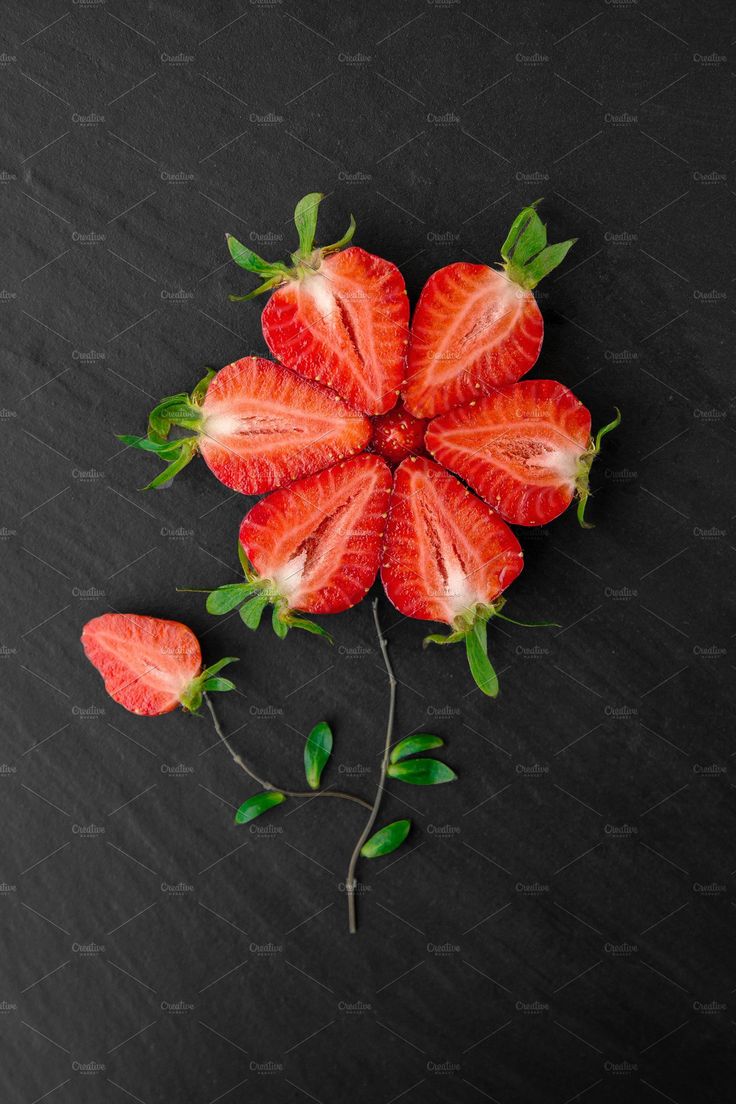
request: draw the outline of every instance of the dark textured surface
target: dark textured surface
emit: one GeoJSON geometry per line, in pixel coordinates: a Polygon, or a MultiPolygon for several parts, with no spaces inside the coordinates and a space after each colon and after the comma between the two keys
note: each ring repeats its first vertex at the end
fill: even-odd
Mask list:
{"type": "Polygon", "coordinates": [[[0,1070],[2,1104],[83,1102],[388,1101],[724,1101],[733,1083],[734,915],[732,500],[732,214],[730,12],[724,3],[474,3],[140,3],[6,4],[2,26],[3,442],[5,451],[3,673],[0,1070]],[[508,596],[513,617],[559,619],[563,630],[492,629],[503,694],[492,704],[470,689],[461,651],[421,653],[422,627],[381,606],[399,682],[398,735],[429,728],[443,736],[461,781],[428,793],[393,784],[380,820],[413,816],[412,848],[365,868],[360,935],[348,938],[341,882],[363,813],[334,802],[284,805],[253,832],[233,826],[232,810],[250,791],[201,719],[136,719],[111,703],[77,645],[83,621],[109,608],[180,617],[200,633],[208,659],[238,652],[240,694],[218,704],[238,747],[273,778],[299,786],[304,732],[322,716],[334,723],[337,751],[327,781],[374,792],[387,690],[366,604],[334,621],[335,650],[315,639],[245,634],[236,617],[213,623],[196,596],[176,596],[174,585],[235,581],[234,537],[245,506],[197,463],[161,494],[138,493],[157,463],[118,447],[112,433],[140,431],[152,402],[245,353],[263,351],[257,304],[229,305],[226,294],[251,285],[226,259],[226,229],[275,256],[293,247],[290,212],[297,197],[316,188],[327,192],[320,240],[337,237],[354,210],[360,244],[401,264],[412,301],[436,266],[468,257],[491,261],[514,213],[542,193],[552,238],[580,236],[570,260],[539,288],[547,338],[534,375],[562,379],[590,406],[597,425],[619,404],[625,419],[595,470],[594,531],[581,532],[570,513],[541,533],[521,533],[528,566],[508,596]]]}

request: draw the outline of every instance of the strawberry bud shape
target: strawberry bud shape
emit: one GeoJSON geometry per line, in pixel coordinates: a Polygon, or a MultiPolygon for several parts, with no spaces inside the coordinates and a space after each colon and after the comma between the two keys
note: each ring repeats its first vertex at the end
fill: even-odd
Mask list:
{"type": "Polygon", "coordinates": [[[170,712],[178,706],[191,713],[198,712],[204,693],[233,690],[236,686],[228,679],[219,677],[219,672],[227,665],[238,660],[231,656],[203,669],[199,642],[191,629],[181,623],[137,614],[108,613],[87,622],[82,632],[82,643],[87,657],[103,678],[107,692],[116,702],[131,712],[144,716],[154,716],[170,712]]]}
{"type": "Polygon", "coordinates": [[[183,393],[163,399],[150,414],[147,437],[121,436],[120,440],[131,447],[155,454],[168,465],[145,489],[164,487],[199,452],[209,468],[225,486],[245,494],[260,494],[323,468],[363,449],[370,439],[371,427],[368,418],[347,406],[332,391],[262,357],[245,357],[216,372],[210,370],[190,395],[183,393]],[[170,439],[170,432],[174,427],[185,430],[186,436],[170,439]]]}
{"type": "Polygon", "coordinates": [[[522,210],[513,223],[501,250],[502,264],[500,269],[460,261],[437,270],[423,287],[412,321],[407,378],[402,390],[406,408],[418,418],[432,417],[467,403],[521,378],[534,366],[541,348],[544,330],[543,318],[532,292],[538,282],[563,260],[576,239],[548,246],[546,228],[536,212],[537,201],[522,210]]]}
{"type": "Polygon", "coordinates": [[[321,248],[314,245],[318,208],[324,197],[321,193],[309,193],[298,202],[294,215],[300,247],[290,255],[291,265],[267,262],[230,235],[226,237],[232,259],[241,267],[263,279],[263,285],[246,295],[229,297],[235,301],[246,300],[266,292],[274,292],[262,314],[263,336],[274,357],[302,376],[325,384],[354,408],[366,414],[384,414],[393,408],[404,377],[409,330],[409,305],[403,278],[397,266],[350,243],[356,228],[352,215],[348,229],[341,239],[321,248]]]}

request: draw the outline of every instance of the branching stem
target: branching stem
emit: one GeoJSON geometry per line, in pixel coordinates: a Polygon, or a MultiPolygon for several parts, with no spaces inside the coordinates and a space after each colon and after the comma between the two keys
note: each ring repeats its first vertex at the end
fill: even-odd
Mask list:
{"type": "Polygon", "coordinates": [[[354,935],[357,930],[355,895],[356,883],[356,868],[361,849],[369,837],[377,818],[384,790],[393,734],[397,683],[393,671],[388,653],[386,640],[383,635],[378,613],[378,599],[374,599],[372,605],[374,622],[382,656],[389,680],[389,706],[384,749],[376,794],[369,817],[360,836],[357,841],[350,862],[346,882],[346,889],[348,905],[349,932],[354,935]]]}
{"type": "Polygon", "coordinates": [[[373,808],[369,802],[356,795],[341,791],[332,790],[306,791],[296,791],[277,786],[259,776],[235,750],[223,731],[209,695],[205,693],[203,696],[211,715],[216,733],[228,751],[234,762],[252,779],[265,790],[279,792],[289,797],[298,798],[329,798],[345,800],[358,804],[367,809],[373,808]]]}

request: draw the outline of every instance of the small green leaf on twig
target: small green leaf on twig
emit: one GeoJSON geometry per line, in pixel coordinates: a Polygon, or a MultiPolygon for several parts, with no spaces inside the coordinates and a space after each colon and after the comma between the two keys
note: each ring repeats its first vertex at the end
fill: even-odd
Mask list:
{"type": "Polygon", "coordinates": [[[452,769],[440,761],[429,758],[413,759],[393,764],[388,767],[388,776],[413,785],[432,785],[452,782],[458,777],[452,769]]]}
{"type": "Polygon", "coordinates": [[[385,826],[368,839],[361,849],[360,853],[363,858],[375,858],[395,851],[404,842],[410,831],[411,821],[406,819],[397,821],[385,826]]]}
{"type": "Polygon", "coordinates": [[[267,791],[250,797],[240,806],[235,815],[235,823],[240,825],[248,823],[275,806],[279,805],[285,801],[285,795],[277,791],[267,791]]]}
{"type": "Polygon", "coordinates": [[[315,790],[319,789],[322,773],[330,757],[333,746],[333,736],[329,725],[322,720],[314,726],[307,737],[304,753],[304,764],[307,781],[311,789],[315,790]]]}
{"type": "Polygon", "coordinates": [[[390,763],[394,764],[415,754],[442,746],[444,742],[440,737],[422,733],[418,733],[400,741],[393,749],[390,756],[390,763]]]}

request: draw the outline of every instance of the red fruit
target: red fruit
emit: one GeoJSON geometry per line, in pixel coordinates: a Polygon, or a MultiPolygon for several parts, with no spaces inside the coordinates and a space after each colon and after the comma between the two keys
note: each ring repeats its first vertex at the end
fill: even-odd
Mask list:
{"type": "Polygon", "coordinates": [[[487,655],[487,621],[499,615],[504,602],[502,592],[518,575],[523,567],[522,550],[512,531],[493,511],[452,476],[429,459],[406,460],[396,470],[381,575],[386,594],[399,611],[407,617],[445,622],[453,629],[448,635],[430,634],[424,643],[449,644],[464,641],[471,673],[480,689],[488,696],[496,697],[499,682],[487,655]]]}
{"type": "Polygon", "coordinates": [[[425,430],[427,423],[425,419],[417,419],[407,411],[400,401],[394,409],[385,414],[372,418],[373,434],[370,444],[371,449],[395,465],[410,456],[424,453],[423,443],[425,430]]]}
{"type": "Polygon", "coordinates": [[[369,420],[342,402],[333,392],[301,377],[280,365],[258,357],[246,357],[208,375],[190,396],[183,394],[164,399],[150,416],[148,437],[121,437],[125,443],[157,454],[170,465],[148,487],[163,486],[199,451],[212,472],[225,485],[244,494],[259,494],[328,466],[365,448],[371,433],[369,420]],[[173,425],[189,430],[192,436],[170,440],[169,433],[173,425]]]}
{"type": "Polygon", "coordinates": [[[327,385],[359,411],[378,415],[392,409],[404,377],[409,328],[409,307],[403,277],[396,266],[355,246],[335,253],[349,241],[355,228],[354,219],[345,238],[329,247],[313,248],[317,211],[323,195],[316,193],[305,196],[296,207],[295,218],[300,238],[300,249],[292,255],[293,267],[268,264],[228,234],[228,245],[234,261],[249,271],[261,275],[266,282],[252,294],[232,299],[247,299],[260,292],[277,288],[262,315],[263,334],[270,351],[286,366],[308,378],[327,385]]]}
{"type": "Polygon", "coordinates": [[[532,292],[537,283],[563,259],[574,240],[547,247],[546,230],[533,206],[524,209],[514,222],[500,253],[504,259],[503,272],[478,264],[454,263],[434,273],[423,289],[413,317],[407,376],[403,394],[407,408],[417,417],[431,417],[515,381],[528,372],[537,360],[543,339],[543,319],[532,292]]]}
{"type": "Polygon", "coordinates": [[[107,693],[119,704],[137,715],[150,716],[171,712],[179,705],[190,711],[197,711],[204,690],[225,690],[234,688],[228,679],[217,679],[213,677],[224,665],[235,660],[226,658],[203,672],[200,645],[194,633],[182,623],[134,614],[107,613],[92,620],[84,626],[81,639],[87,657],[103,677],[107,693]]]}
{"type": "Polygon", "coordinates": [[[589,412],[570,390],[555,381],[535,380],[519,382],[477,402],[439,416],[430,423],[426,435],[427,447],[439,462],[457,473],[510,523],[528,526],[545,524],[562,514],[577,493],[581,501],[580,516],[587,498],[590,467],[598,449],[603,430],[595,442],[591,439],[591,418],[589,412]]]}
{"type": "Polygon", "coordinates": [[[512,531],[489,507],[464,487],[456,478],[428,459],[406,460],[396,469],[381,575],[387,595],[399,611],[409,617],[444,622],[456,628],[460,619],[474,618],[477,605],[489,606],[523,569],[522,550],[512,531]]]}
{"type": "Polygon", "coordinates": [[[239,539],[253,570],[247,575],[256,593],[243,610],[256,601],[275,603],[274,615],[289,625],[307,626],[289,616],[292,609],[317,614],[337,613],[358,603],[370,588],[377,574],[391,489],[391,472],[381,457],[365,454],[299,481],[264,498],[251,509],[242,522],[239,539]]]}

